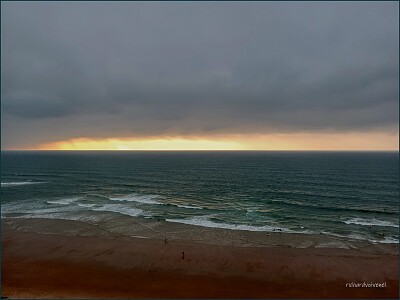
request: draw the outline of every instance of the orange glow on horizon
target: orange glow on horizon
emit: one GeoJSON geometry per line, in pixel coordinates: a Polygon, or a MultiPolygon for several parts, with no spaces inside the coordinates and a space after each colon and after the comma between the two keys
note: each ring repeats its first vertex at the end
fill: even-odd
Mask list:
{"type": "Polygon", "coordinates": [[[233,141],[224,141],[201,139],[194,139],[172,138],[170,139],[166,138],[146,139],[142,140],[136,139],[119,139],[115,138],[101,139],[79,138],[47,144],[39,146],[38,150],[242,150],[245,148],[238,143],[233,141]]]}
{"type": "Polygon", "coordinates": [[[399,150],[399,138],[397,133],[368,132],[370,133],[306,133],[272,134],[232,135],[200,137],[164,137],[134,138],[107,138],[103,139],[83,138],[77,138],[38,145],[38,146],[21,150],[334,150],[399,150]]]}

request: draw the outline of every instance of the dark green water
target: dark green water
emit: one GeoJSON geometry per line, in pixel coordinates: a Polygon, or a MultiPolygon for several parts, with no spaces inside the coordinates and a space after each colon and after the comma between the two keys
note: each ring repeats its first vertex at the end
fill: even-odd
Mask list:
{"type": "Polygon", "coordinates": [[[126,215],[138,218],[151,218],[208,227],[256,231],[277,231],[293,233],[311,233],[343,236],[352,239],[368,240],[377,243],[398,243],[399,217],[399,161],[397,152],[149,152],[3,152],[1,156],[1,190],[2,218],[44,218],[81,220],[98,218],[97,222],[107,222],[107,215],[115,217],[126,215]],[[96,211],[104,212],[100,216],[96,211]]]}

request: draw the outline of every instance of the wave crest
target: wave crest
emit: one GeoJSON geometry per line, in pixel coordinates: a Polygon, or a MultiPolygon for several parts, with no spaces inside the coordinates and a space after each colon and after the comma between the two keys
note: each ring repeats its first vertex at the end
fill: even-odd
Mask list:
{"type": "Polygon", "coordinates": [[[133,193],[128,195],[117,197],[110,197],[109,199],[113,201],[119,201],[136,202],[144,204],[164,204],[154,200],[161,197],[157,196],[158,195],[145,195],[133,193]]]}
{"type": "Polygon", "coordinates": [[[134,217],[141,215],[143,211],[141,209],[128,207],[122,206],[118,204],[106,204],[102,206],[97,208],[93,208],[90,210],[96,211],[100,211],[117,213],[134,217]]]}
{"type": "Polygon", "coordinates": [[[397,225],[391,222],[377,219],[370,219],[356,218],[352,218],[344,221],[341,221],[346,224],[351,224],[367,226],[373,226],[390,227],[394,227],[399,228],[399,225],[397,225]]]}
{"type": "Polygon", "coordinates": [[[21,182],[1,182],[1,187],[5,187],[18,186],[26,185],[39,184],[46,183],[44,182],[37,182],[27,181],[23,181],[21,182]]]}
{"type": "Polygon", "coordinates": [[[46,203],[51,204],[55,204],[68,205],[72,203],[81,199],[83,198],[81,197],[67,197],[69,198],[65,198],[54,200],[50,200],[46,201],[46,203]]]}
{"type": "Polygon", "coordinates": [[[184,224],[199,226],[211,228],[217,228],[234,230],[251,231],[279,232],[295,232],[287,228],[270,226],[266,225],[262,226],[240,225],[221,223],[214,222],[209,219],[210,216],[195,216],[185,219],[166,219],[167,222],[181,223],[184,224]]]}

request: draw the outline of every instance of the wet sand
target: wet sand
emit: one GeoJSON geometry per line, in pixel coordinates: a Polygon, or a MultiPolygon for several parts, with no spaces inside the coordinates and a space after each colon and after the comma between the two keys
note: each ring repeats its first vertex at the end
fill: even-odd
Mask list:
{"type": "Polygon", "coordinates": [[[164,239],[147,239],[116,236],[81,236],[39,233],[17,230],[2,221],[2,296],[13,298],[206,298],[398,298],[398,257],[392,247],[381,253],[351,249],[308,248],[302,249],[287,247],[238,247],[227,245],[215,245],[182,240],[168,240],[166,244],[164,239]],[[356,288],[346,287],[346,283],[387,283],[385,288],[356,288]]]}

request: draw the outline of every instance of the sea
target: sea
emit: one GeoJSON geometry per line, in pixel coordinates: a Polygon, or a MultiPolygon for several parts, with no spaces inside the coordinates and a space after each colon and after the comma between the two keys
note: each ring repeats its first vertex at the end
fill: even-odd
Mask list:
{"type": "Polygon", "coordinates": [[[255,232],[324,235],[381,244],[399,244],[399,152],[356,152],[202,151],[1,151],[1,216],[2,220],[29,219],[69,220],[100,225],[124,220],[125,230],[129,231],[136,226],[138,220],[161,222],[165,224],[183,224],[204,228],[217,228],[239,232],[255,232]]]}

